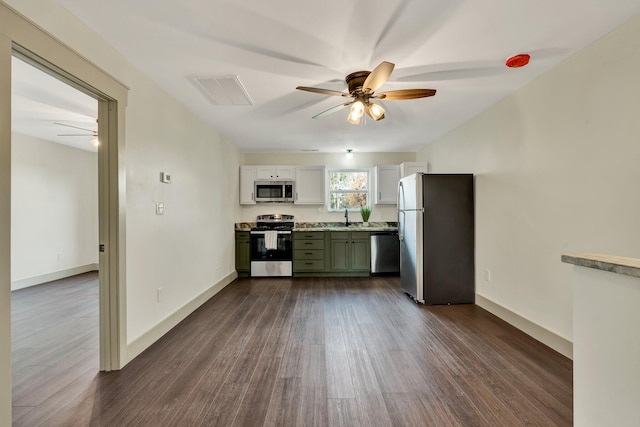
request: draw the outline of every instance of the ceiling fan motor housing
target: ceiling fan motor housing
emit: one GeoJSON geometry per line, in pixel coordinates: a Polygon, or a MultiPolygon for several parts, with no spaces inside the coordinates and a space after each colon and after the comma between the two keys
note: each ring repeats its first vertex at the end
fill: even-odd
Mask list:
{"type": "Polygon", "coordinates": [[[362,87],[366,79],[371,72],[369,71],[356,71],[346,76],[345,80],[348,86],[348,90],[350,94],[354,95],[358,93],[358,92],[362,93],[362,87]]]}

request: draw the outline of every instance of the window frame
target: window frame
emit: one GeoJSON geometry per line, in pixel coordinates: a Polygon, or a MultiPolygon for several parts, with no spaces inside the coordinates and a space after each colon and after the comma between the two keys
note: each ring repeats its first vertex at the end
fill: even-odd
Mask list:
{"type": "MultiPolygon", "coordinates": [[[[371,201],[370,197],[371,191],[371,173],[369,168],[349,168],[347,169],[332,169],[328,170],[327,179],[327,208],[328,212],[341,212],[345,210],[343,208],[335,209],[331,207],[331,194],[357,194],[366,193],[365,195],[367,203],[366,206],[371,207],[371,201]],[[331,190],[331,173],[344,173],[346,172],[359,173],[366,173],[367,185],[366,190],[331,190]]],[[[355,208],[346,208],[351,212],[360,212],[360,207],[355,208]]]]}

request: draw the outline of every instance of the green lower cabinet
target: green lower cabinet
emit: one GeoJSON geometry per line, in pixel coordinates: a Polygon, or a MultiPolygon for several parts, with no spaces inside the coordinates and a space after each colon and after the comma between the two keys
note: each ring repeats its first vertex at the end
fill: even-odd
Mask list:
{"type": "Polygon", "coordinates": [[[351,276],[364,275],[368,275],[370,271],[370,232],[330,232],[330,269],[331,273],[340,273],[351,276]]]}
{"type": "MultiPolygon", "coordinates": [[[[366,271],[368,275],[370,271],[370,238],[369,233],[366,233],[368,237],[364,238],[352,238],[351,243],[351,269],[358,271],[366,271]]],[[[359,235],[362,232],[358,232],[359,235]]]]}
{"type": "Polygon", "coordinates": [[[239,276],[244,277],[248,277],[250,274],[250,231],[236,231],[236,270],[239,276]]]}
{"type": "Polygon", "coordinates": [[[350,269],[349,262],[350,255],[349,246],[349,240],[341,238],[331,238],[330,243],[330,255],[330,267],[332,271],[347,271],[350,269]]]}
{"type": "MultiPolygon", "coordinates": [[[[347,276],[368,276],[370,272],[370,233],[361,231],[341,231],[337,232],[325,231],[315,231],[311,232],[295,231],[293,235],[293,275],[298,277],[347,276]]],[[[240,259],[237,254],[236,261],[240,259]]]]}
{"type": "Polygon", "coordinates": [[[293,272],[294,276],[320,276],[324,275],[325,267],[325,237],[324,232],[293,232],[293,272]]]}

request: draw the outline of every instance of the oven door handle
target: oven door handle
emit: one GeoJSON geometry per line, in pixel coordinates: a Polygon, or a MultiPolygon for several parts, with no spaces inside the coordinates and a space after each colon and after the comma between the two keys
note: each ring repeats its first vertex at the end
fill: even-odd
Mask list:
{"type": "MultiPolygon", "coordinates": [[[[292,231],[285,231],[279,230],[275,232],[278,234],[287,235],[293,234],[292,233],[292,231]]],[[[250,234],[253,235],[264,235],[265,233],[265,231],[250,231],[250,234]]]]}

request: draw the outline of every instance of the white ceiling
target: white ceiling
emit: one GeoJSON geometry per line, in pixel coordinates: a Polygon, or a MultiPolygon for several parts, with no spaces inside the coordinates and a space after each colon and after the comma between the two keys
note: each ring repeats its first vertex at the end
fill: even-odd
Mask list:
{"type": "Polygon", "coordinates": [[[62,5],[106,40],[147,75],[243,151],[295,151],[317,149],[323,152],[338,152],[352,147],[355,151],[415,151],[474,116],[640,12],[640,0],[351,0],[326,0],[315,2],[296,0],[192,0],[170,1],[146,0],[59,0],[62,5]],[[397,64],[389,81],[378,91],[412,88],[436,88],[436,97],[413,100],[380,102],[387,111],[385,120],[355,125],[346,122],[347,109],[321,119],[311,120],[312,115],[339,104],[345,99],[294,90],[298,85],[345,90],[344,76],[356,70],[370,70],[384,60],[397,64]],[[237,75],[255,104],[251,106],[215,106],[189,81],[188,76],[213,77],[237,75]],[[520,53],[531,53],[532,61],[526,68],[510,69],[503,65],[507,57],[520,53]]]}
{"type": "Polygon", "coordinates": [[[89,151],[98,152],[91,142],[94,138],[91,131],[97,131],[97,116],[98,104],[97,100],[13,56],[12,61],[12,131],[71,146],[89,151]]]}

